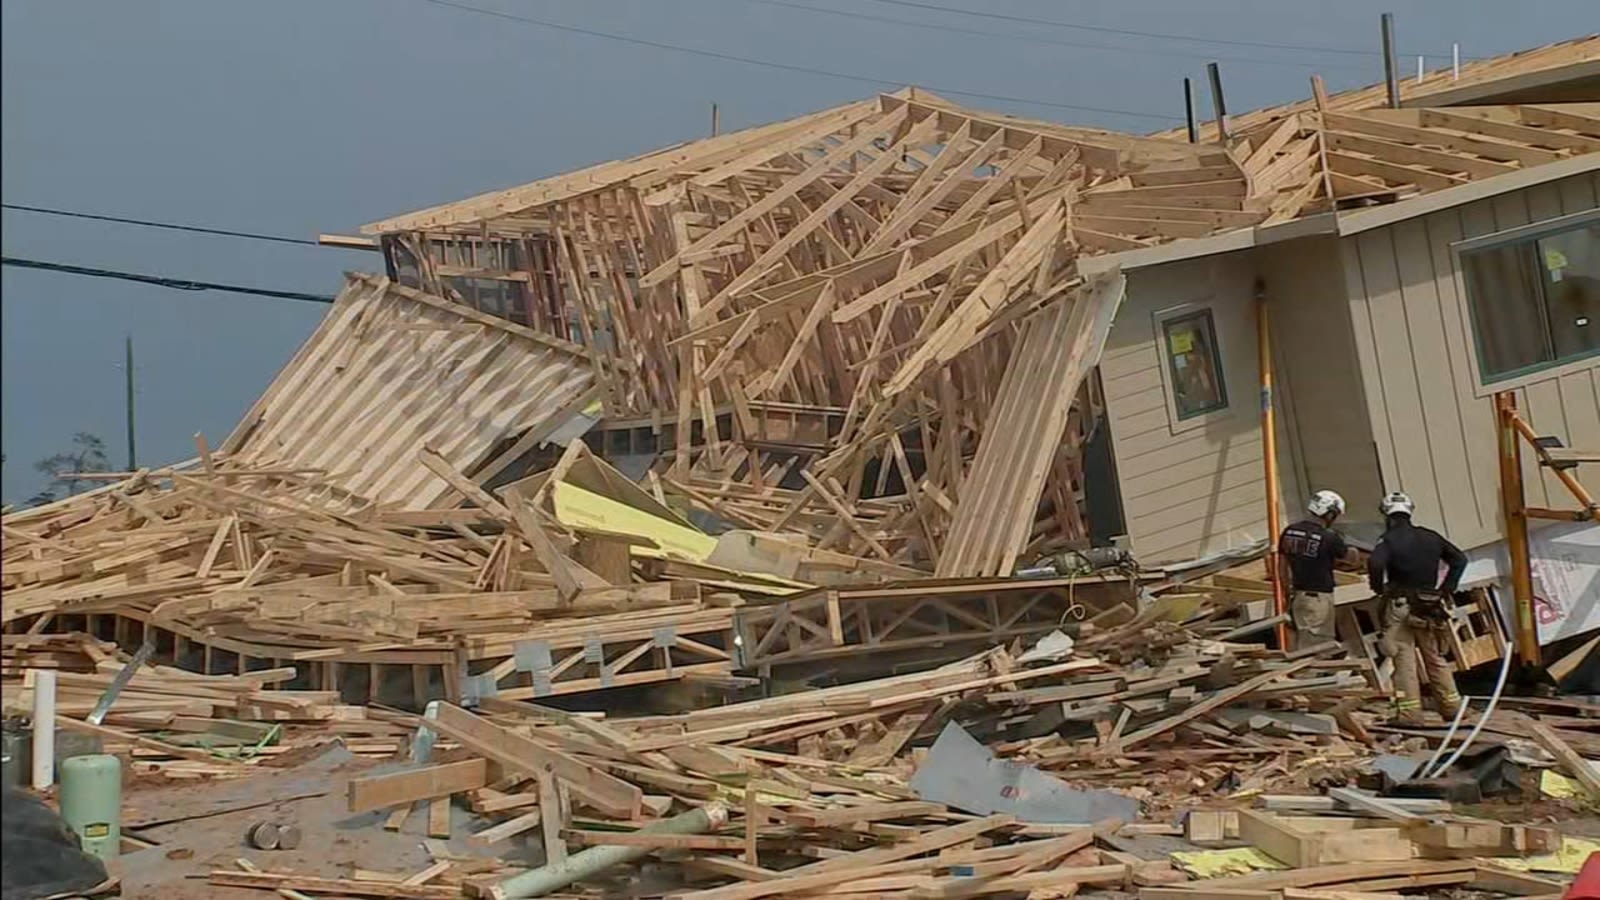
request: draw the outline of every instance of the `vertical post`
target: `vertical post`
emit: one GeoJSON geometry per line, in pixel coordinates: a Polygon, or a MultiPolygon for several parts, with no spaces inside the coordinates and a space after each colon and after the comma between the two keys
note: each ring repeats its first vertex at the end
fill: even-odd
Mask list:
{"type": "Polygon", "coordinates": [[[1381,20],[1382,52],[1383,52],[1388,103],[1389,108],[1400,108],[1401,103],[1394,43],[1393,13],[1382,13],[1381,20]]]}
{"type": "Polygon", "coordinates": [[[34,671],[33,691],[32,754],[32,785],[35,790],[44,791],[53,784],[55,757],[57,672],[53,669],[39,669],[34,671]]]}
{"type": "Polygon", "coordinates": [[[134,394],[135,395],[134,379],[133,344],[130,334],[125,337],[125,399],[127,462],[127,471],[136,471],[134,394]]]}
{"type": "Polygon", "coordinates": [[[713,102],[711,105],[711,136],[716,137],[719,133],[719,108],[717,103],[713,102]]]}
{"type": "Polygon", "coordinates": [[[1417,72],[1416,79],[1419,83],[1424,80],[1425,70],[1424,55],[1419,55],[1417,58],[1417,72]]]}
{"type": "Polygon", "coordinates": [[[1188,139],[1191,144],[1199,143],[1199,134],[1195,116],[1192,80],[1186,76],[1183,80],[1183,87],[1188,139]]]}
{"type": "Polygon", "coordinates": [[[1459,80],[1460,70],[1460,47],[1459,43],[1453,43],[1452,48],[1452,80],[1459,80]]]}
{"type": "Polygon", "coordinates": [[[1494,394],[1497,420],[1502,509],[1507,547],[1511,568],[1511,583],[1513,595],[1515,642],[1518,655],[1526,666],[1538,667],[1541,655],[1534,609],[1532,578],[1520,453],[1520,437],[1515,426],[1517,412],[1515,392],[1504,391],[1494,394]]]}
{"type": "MultiPolygon", "coordinates": [[[[1266,568],[1273,595],[1274,616],[1285,616],[1287,609],[1287,587],[1282,582],[1278,559],[1278,537],[1281,531],[1273,392],[1273,370],[1267,301],[1263,282],[1258,279],[1255,286],[1260,380],[1261,423],[1264,457],[1264,473],[1268,535],[1268,550],[1266,568]]],[[[1281,620],[1276,628],[1279,649],[1288,650],[1288,628],[1281,620]]]]}
{"type": "Polygon", "coordinates": [[[1207,63],[1207,68],[1213,106],[1218,132],[1218,139],[1220,143],[1226,144],[1229,139],[1226,104],[1222,84],[1219,65],[1215,62],[1207,63]]]}

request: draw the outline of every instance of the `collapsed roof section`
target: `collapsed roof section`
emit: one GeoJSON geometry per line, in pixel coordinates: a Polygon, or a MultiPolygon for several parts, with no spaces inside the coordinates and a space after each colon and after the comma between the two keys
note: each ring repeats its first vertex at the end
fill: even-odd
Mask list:
{"type": "MultiPolygon", "coordinates": [[[[1600,150],[1600,110],[1592,104],[1377,110],[1345,95],[1242,119],[1226,145],[1127,135],[974,111],[910,88],[804,116],[693,142],[378,222],[363,229],[383,236],[392,274],[404,283],[517,321],[583,348],[607,421],[648,421],[671,462],[668,485],[743,527],[784,531],[815,520],[814,538],[881,560],[935,562],[949,534],[1006,535],[1003,546],[966,547],[941,575],[1006,573],[1019,553],[1085,537],[1077,443],[1094,430],[1093,392],[1082,393],[1100,351],[1095,323],[1108,321],[1123,296],[1115,264],[1082,265],[1085,259],[1241,231],[1445,189],[1600,150]],[[816,418],[820,440],[773,455],[764,426],[772,412],[816,418]],[[1082,411],[1034,422],[1007,391],[1082,411]],[[1031,327],[1074,345],[1073,354],[1022,353],[1031,327]],[[1046,428],[1030,447],[983,447],[1023,424],[1046,428]],[[1023,357],[1070,380],[1057,383],[1010,371],[1023,357]]],[[[1560,51],[1595,56],[1600,40],[1560,51]]]]}
{"type": "Polygon", "coordinates": [[[453,497],[451,485],[417,461],[420,451],[431,448],[457,469],[474,473],[482,482],[495,478],[596,396],[584,349],[520,325],[372,276],[353,273],[327,316],[219,449],[233,464],[302,473],[302,498],[339,508],[359,508],[375,502],[391,508],[423,509],[453,497]]]}

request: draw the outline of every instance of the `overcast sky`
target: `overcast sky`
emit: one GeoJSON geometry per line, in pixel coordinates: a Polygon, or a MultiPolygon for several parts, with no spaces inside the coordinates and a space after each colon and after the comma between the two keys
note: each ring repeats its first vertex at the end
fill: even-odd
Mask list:
{"type": "MultiPolygon", "coordinates": [[[[1394,10],[1405,70],[1414,72],[1418,52],[1447,67],[1452,43],[1476,58],[1575,37],[1600,26],[1595,0],[1303,0],[988,0],[447,0],[452,3],[648,42],[631,43],[476,13],[428,0],[6,0],[0,10],[4,202],[303,237],[355,229],[364,222],[701,136],[716,100],[725,130],[789,117],[911,82],[966,104],[1073,123],[1142,132],[1182,123],[1181,78],[1203,84],[1206,59],[1221,60],[1230,106],[1237,111],[1308,96],[1308,75],[1320,71],[1334,90],[1381,80],[1378,14],[1394,10]],[[666,44],[797,67],[786,71],[650,45],[666,44]],[[982,15],[961,15],[927,7],[959,7],[982,15]]],[[[31,462],[66,447],[78,430],[102,436],[116,468],[124,465],[123,335],[135,339],[138,462],[149,465],[189,458],[197,430],[218,444],[319,320],[325,306],[210,292],[197,293],[6,267],[0,277],[0,436],[7,459],[0,491],[6,501],[22,500],[42,485],[31,462]]],[[[8,256],[323,294],[337,292],[343,269],[379,270],[376,254],[187,234],[5,211],[2,243],[8,256]]]]}

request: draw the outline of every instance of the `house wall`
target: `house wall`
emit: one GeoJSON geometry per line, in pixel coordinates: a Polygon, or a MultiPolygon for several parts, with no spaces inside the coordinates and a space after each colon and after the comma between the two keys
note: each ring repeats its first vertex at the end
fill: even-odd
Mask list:
{"type": "MultiPolygon", "coordinates": [[[[1355,347],[1384,486],[1407,491],[1418,504],[1417,521],[1437,527],[1465,548],[1500,540],[1496,430],[1491,396],[1478,383],[1472,369],[1475,351],[1466,312],[1463,281],[1450,248],[1451,243],[1595,208],[1600,191],[1600,175],[1589,173],[1478,201],[1340,239],[1355,347]]],[[[1527,378],[1516,390],[1518,407],[1539,434],[1559,436],[1567,446],[1600,447],[1600,360],[1591,360],[1527,378]]],[[[1533,453],[1523,450],[1527,503],[1536,506],[1573,508],[1573,502],[1558,481],[1531,463],[1533,453]]]]}
{"type": "MultiPolygon", "coordinates": [[[[1383,493],[1349,312],[1340,247],[1337,238],[1321,237],[1264,246],[1254,252],[1265,285],[1271,318],[1278,405],[1293,433],[1293,464],[1306,491],[1335,490],[1347,500],[1346,523],[1381,521],[1377,508],[1383,493]]],[[[1292,515],[1299,515],[1299,498],[1285,493],[1284,502],[1292,515]]]]}
{"type": "MultiPolygon", "coordinates": [[[[1254,309],[1255,258],[1248,252],[1237,252],[1130,271],[1125,300],[1111,331],[1100,366],[1126,524],[1133,551],[1145,562],[1189,558],[1267,536],[1259,409],[1259,379],[1254,309]],[[1157,315],[1188,303],[1211,307],[1228,400],[1227,408],[1187,423],[1176,420],[1157,335],[1157,315]]],[[[1299,497],[1301,492],[1295,466],[1283,465],[1282,496],[1299,497]]],[[[1280,427],[1280,460],[1291,460],[1292,427],[1280,427]]]]}

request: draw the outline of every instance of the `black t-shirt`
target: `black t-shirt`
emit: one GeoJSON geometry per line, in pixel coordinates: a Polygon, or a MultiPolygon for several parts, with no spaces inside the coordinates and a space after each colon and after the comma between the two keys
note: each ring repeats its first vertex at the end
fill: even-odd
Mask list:
{"type": "Polygon", "coordinates": [[[1425,527],[1413,525],[1406,516],[1392,518],[1392,524],[1376,544],[1368,561],[1369,583],[1375,594],[1383,594],[1386,588],[1405,590],[1437,590],[1449,594],[1456,590],[1468,562],[1462,551],[1438,533],[1425,527]],[[1441,563],[1447,568],[1442,582],[1439,574],[1441,563]]]}
{"type": "Polygon", "coordinates": [[[1290,526],[1283,531],[1279,541],[1279,552],[1289,563],[1292,573],[1294,590],[1324,593],[1331,593],[1335,587],[1334,572],[1335,562],[1345,557],[1347,550],[1345,542],[1341,535],[1314,520],[1307,519],[1290,526]]]}

